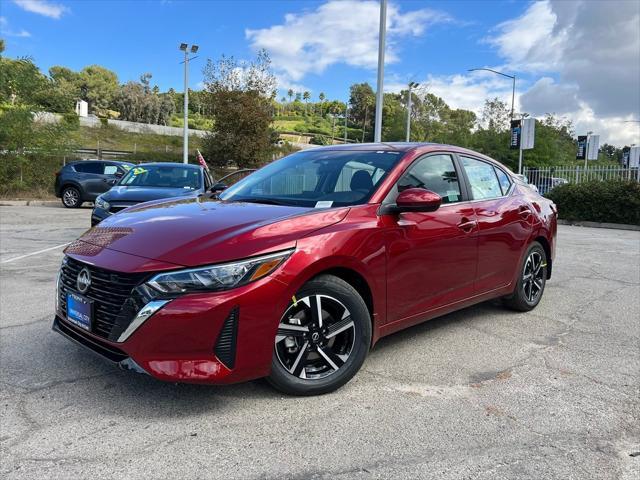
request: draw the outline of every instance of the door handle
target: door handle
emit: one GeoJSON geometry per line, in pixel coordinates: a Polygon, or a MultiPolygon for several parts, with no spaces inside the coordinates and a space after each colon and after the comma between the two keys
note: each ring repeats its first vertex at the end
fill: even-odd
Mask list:
{"type": "Polygon", "coordinates": [[[462,230],[467,233],[471,232],[477,225],[477,221],[473,220],[470,220],[466,217],[462,219],[462,221],[456,226],[462,230]]]}

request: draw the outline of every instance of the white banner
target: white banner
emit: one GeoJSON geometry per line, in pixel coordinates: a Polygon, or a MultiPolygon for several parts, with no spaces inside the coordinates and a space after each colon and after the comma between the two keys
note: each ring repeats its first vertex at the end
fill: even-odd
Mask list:
{"type": "Polygon", "coordinates": [[[599,142],[599,135],[591,135],[588,137],[587,150],[587,160],[598,160],[599,142]]]}
{"type": "Polygon", "coordinates": [[[520,149],[525,150],[534,148],[535,126],[535,118],[523,118],[521,126],[522,130],[521,137],[520,149]]]}
{"type": "Polygon", "coordinates": [[[634,146],[630,148],[629,155],[629,167],[632,168],[639,168],[640,166],[640,146],[634,146]]]}

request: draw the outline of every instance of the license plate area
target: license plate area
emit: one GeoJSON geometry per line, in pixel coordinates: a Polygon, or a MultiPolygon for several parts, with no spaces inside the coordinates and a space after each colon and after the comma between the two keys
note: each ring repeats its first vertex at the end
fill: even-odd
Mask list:
{"type": "Polygon", "coordinates": [[[91,331],[92,327],[93,313],[93,301],[83,296],[73,292],[67,292],[67,320],[71,323],[87,331],[91,331]]]}

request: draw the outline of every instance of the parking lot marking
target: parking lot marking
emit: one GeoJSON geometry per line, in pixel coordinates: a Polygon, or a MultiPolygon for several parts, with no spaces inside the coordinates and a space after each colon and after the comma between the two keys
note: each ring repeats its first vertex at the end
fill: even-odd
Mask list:
{"type": "Polygon", "coordinates": [[[70,245],[68,244],[72,242],[69,242],[62,244],[44,249],[16,257],[11,258],[6,260],[0,261],[1,264],[7,263],[23,259],[32,256],[47,252],[53,250],[70,245]]]}

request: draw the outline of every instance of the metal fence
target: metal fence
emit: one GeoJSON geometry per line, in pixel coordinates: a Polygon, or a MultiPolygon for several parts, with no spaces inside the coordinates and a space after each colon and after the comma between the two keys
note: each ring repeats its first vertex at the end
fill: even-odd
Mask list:
{"type": "Polygon", "coordinates": [[[627,180],[640,182],[640,169],[636,168],[625,168],[618,166],[589,166],[585,168],[584,166],[558,166],[554,167],[525,167],[523,173],[527,178],[530,184],[535,185],[542,194],[560,185],[570,183],[581,183],[589,181],[627,180]]]}

